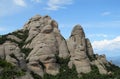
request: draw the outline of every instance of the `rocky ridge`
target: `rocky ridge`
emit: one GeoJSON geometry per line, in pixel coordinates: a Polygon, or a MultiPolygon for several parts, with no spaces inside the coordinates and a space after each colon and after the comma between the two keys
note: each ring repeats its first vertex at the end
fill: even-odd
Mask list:
{"type": "Polygon", "coordinates": [[[63,59],[69,59],[68,64],[67,64],[70,70],[71,69],[75,66],[75,68],[79,77],[83,76],[82,75],[82,73],[88,73],[92,71],[92,66],[96,66],[99,70],[100,74],[108,74],[110,71],[107,70],[106,66],[110,66],[108,61],[106,59],[105,55],[100,55],[94,54],[94,52],[91,44],[89,39],[85,37],[85,34],[83,29],[82,26],[78,25],[75,26],[72,31],[71,35],[68,40],[65,40],[63,36],[60,33],[57,22],[47,15],[45,16],[35,15],[37,16],[33,16],[24,26],[23,29],[15,31],[16,32],[10,33],[1,37],[0,38],[0,58],[1,60],[5,60],[10,63],[14,66],[21,68],[23,70],[25,70],[25,75],[21,77],[15,77],[15,79],[35,79],[31,73],[33,73],[43,78],[45,74],[56,75],[60,73],[61,65],[58,61],[58,58],[63,59]]]}

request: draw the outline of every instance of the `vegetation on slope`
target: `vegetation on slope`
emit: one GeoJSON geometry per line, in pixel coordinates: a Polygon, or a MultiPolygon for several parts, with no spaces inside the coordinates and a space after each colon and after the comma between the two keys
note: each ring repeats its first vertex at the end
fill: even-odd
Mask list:
{"type": "Polygon", "coordinates": [[[18,44],[19,48],[20,48],[22,53],[24,53],[26,57],[27,57],[29,53],[30,53],[32,49],[28,48],[23,48],[24,44],[26,44],[25,40],[26,40],[28,36],[28,32],[30,32],[28,30],[22,31],[24,30],[19,30],[15,32],[14,32],[4,35],[3,34],[0,38],[0,44],[2,44],[6,42],[6,41],[10,41],[15,43],[18,44]],[[17,41],[13,39],[7,38],[8,35],[13,35],[22,40],[21,42],[17,42],[17,41]]]}
{"type": "Polygon", "coordinates": [[[44,79],[77,79],[78,77],[77,78],[77,73],[75,67],[75,65],[71,70],[68,66],[69,58],[65,59],[60,58],[57,56],[56,55],[57,61],[58,64],[59,62],[60,66],[60,73],[55,76],[54,76],[47,74],[44,75],[44,79]]]}
{"type": "Polygon", "coordinates": [[[72,69],[69,69],[68,65],[69,59],[68,57],[68,59],[64,59],[57,57],[58,60],[57,61],[60,65],[61,66],[60,71],[60,73],[55,76],[54,76],[47,74],[44,75],[44,79],[116,79],[120,79],[120,68],[112,64],[109,66],[106,67],[110,70],[108,71],[112,71],[112,73],[107,75],[103,74],[100,74],[98,69],[95,65],[91,66],[92,70],[91,72],[86,74],[82,73],[80,74],[83,75],[79,78],[75,67],[74,65],[72,69]]]}
{"type": "Polygon", "coordinates": [[[75,68],[75,67],[74,65],[72,69],[69,69],[67,65],[69,60],[70,59],[61,59],[61,57],[58,61],[59,65],[60,63],[61,68],[60,69],[60,73],[59,74],[55,76],[51,76],[47,74],[47,76],[46,74],[44,79],[99,79],[97,78],[102,79],[120,79],[120,74],[119,76],[120,72],[120,68],[116,66],[111,64],[111,66],[107,67],[111,70],[109,71],[112,71],[112,73],[108,75],[100,74],[98,68],[97,67],[93,65],[92,67],[91,65],[92,71],[91,72],[86,74],[82,73],[81,72],[82,76],[79,78],[75,68]]]}
{"type": "MultiPolygon", "coordinates": [[[[57,62],[60,66],[60,73],[55,76],[50,75],[46,73],[47,74],[45,74],[43,79],[116,79],[120,79],[120,69],[119,67],[112,64],[109,65],[111,66],[108,66],[106,65],[107,70],[110,71],[111,71],[111,73],[107,75],[100,74],[98,69],[97,67],[93,65],[92,67],[91,65],[92,70],[91,72],[86,74],[82,73],[80,74],[83,75],[79,78],[75,67],[74,65],[72,69],[71,70],[68,66],[68,63],[70,59],[69,58],[65,59],[60,58],[57,56],[56,55],[57,62]]],[[[0,36],[0,44],[6,43],[4,42],[7,40],[8,40],[12,42],[15,42],[20,47],[22,54],[23,52],[26,56],[27,57],[29,53],[30,53],[32,49],[26,48],[22,48],[25,43],[26,45],[25,41],[28,36],[28,30],[24,31],[19,31],[7,34],[8,35],[0,36]],[[18,42],[12,39],[8,39],[7,36],[10,35],[14,35],[19,38],[23,40],[20,42],[18,42]]],[[[13,78],[21,76],[25,74],[25,72],[9,63],[4,60],[0,59],[0,79],[15,79],[13,78]]],[[[31,71],[31,75],[35,78],[33,79],[41,79],[41,77],[36,74],[32,72],[31,71]]],[[[95,55],[92,57],[91,58],[88,54],[88,56],[91,62],[92,61],[96,59],[95,55]]],[[[15,57],[13,58],[18,59],[13,55],[10,56],[15,57]]],[[[31,41],[30,39],[27,43],[31,42],[31,41]]]]}
{"type": "Polygon", "coordinates": [[[19,44],[20,48],[24,43],[23,42],[25,41],[28,36],[28,30],[22,31],[23,30],[18,30],[18,31],[6,34],[7,35],[2,35],[0,38],[0,44],[2,44],[6,42],[7,41],[15,42],[15,43],[19,44]],[[19,38],[19,39],[23,39],[22,40],[21,42],[18,42],[12,39],[6,37],[9,35],[13,35],[19,38]]]}
{"type": "MultiPolygon", "coordinates": [[[[69,58],[67,59],[58,58],[57,64],[58,63],[59,63],[61,67],[60,69],[60,73],[55,76],[49,75],[50,74],[45,74],[43,79],[99,79],[97,78],[102,79],[120,79],[120,74],[119,76],[120,72],[120,68],[119,67],[112,64],[109,66],[107,66],[108,70],[111,71],[112,71],[112,73],[108,75],[104,75],[99,73],[98,68],[96,66],[92,66],[92,70],[91,72],[86,74],[82,73],[81,72],[82,76],[82,77],[79,78],[75,68],[75,67],[74,65],[72,69],[69,69],[67,65],[69,60],[69,58]]],[[[12,64],[7,62],[4,60],[0,59],[0,79],[14,79],[15,77],[19,77],[25,75],[25,72],[20,69],[16,68],[18,67],[12,66],[12,64]]],[[[42,79],[41,77],[36,74],[35,75],[32,71],[31,73],[34,78],[35,79],[42,79]]]]}
{"type": "MultiPolygon", "coordinates": [[[[112,71],[112,73],[108,75],[106,75],[100,74],[98,68],[95,66],[90,66],[92,67],[92,71],[91,72],[86,74],[82,73],[81,72],[82,76],[82,77],[79,78],[75,68],[75,67],[74,65],[72,69],[69,69],[68,65],[69,59],[68,57],[68,59],[64,59],[57,57],[57,63],[61,64],[60,65],[60,73],[55,76],[49,75],[50,74],[45,74],[43,79],[99,79],[97,78],[102,79],[120,79],[120,74],[119,76],[120,72],[120,68],[112,64],[110,66],[106,66],[107,68],[107,70],[112,71]]],[[[0,75],[0,79],[10,79],[16,76],[20,76],[23,75],[23,72],[19,71],[21,72],[17,72],[10,63],[6,63],[8,62],[2,60],[1,62],[0,60],[0,67],[4,67],[4,68],[1,73],[0,75]]],[[[32,72],[31,73],[34,78],[35,79],[42,79],[41,77],[36,74],[32,72]]],[[[27,53],[27,50],[26,51],[27,53]]]]}
{"type": "Polygon", "coordinates": [[[13,78],[19,77],[25,75],[25,72],[21,69],[15,66],[14,66],[10,63],[4,60],[0,59],[0,79],[15,79],[13,78]]]}

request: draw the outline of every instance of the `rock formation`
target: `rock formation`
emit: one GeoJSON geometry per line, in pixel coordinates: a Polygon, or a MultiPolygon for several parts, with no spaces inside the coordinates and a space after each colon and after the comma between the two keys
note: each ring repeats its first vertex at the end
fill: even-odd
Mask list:
{"type": "Polygon", "coordinates": [[[49,17],[48,15],[44,16],[36,15],[37,16],[33,16],[24,26],[23,29],[17,31],[6,35],[1,37],[0,38],[1,42],[0,43],[0,59],[3,59],[11,63],[16,66],[18,66],[22,69],[25,69],[26,71],[26,75],[22,77],[15,79],[33,79],[32,75],[29,73],[32,72],[42,77],[44,77],[44,74],[57,75],[59,72],[60,74],[60,67],[61,69],[60,63],[57,62],[57,57],[64,59],[70,58],[70,60],[68,64],[69,69],[73,68],[74,65],[79,76],[81,76],[81,73],[88,73],[92,70],[91,66],[94,65],[98,67],[100,73],[103,74],[107,74],[108,72],[105,66],[105,64],[109,64],[105,57],[105,55],[95,55],[93,51],[92,46],[88,38],[85,37],[85,34],[83,28],[79,25],[77,25],[74,27],[70,37],[67,41],[64,38],[60,33],[57,22],[49,17]]]}
{"type": "Polygon", "coordinates": [[[67,43],[68,45],[68,47],[70,51],[71,58],[70,59],[69,66],[71,69],[72,65],[75,65],[76,69],[78,73],[78,74],[83,73],[87,73],[91,71],[90,62],[90,61],[87,55],[88,51],[87,53],[87,46],[86,48],[87,44],[86,46],[86,40],[84,32],[81,26],[80,25],[76,25],[73,30],[69,39],[67,43]]]}
{"type": "Polygon", "coordinates": [[[18,65],[22,67],[23,66],[25,66],[25,62],[24,55],[25,54],[21,53],[20,49],[17,44],[10,42],[11,41],[7,41],[2,45],[0,47],[0,52],[1,56],[0,54],[1,59],[5,59],[6,60],[14,65],[18,66],[18,65]]]}

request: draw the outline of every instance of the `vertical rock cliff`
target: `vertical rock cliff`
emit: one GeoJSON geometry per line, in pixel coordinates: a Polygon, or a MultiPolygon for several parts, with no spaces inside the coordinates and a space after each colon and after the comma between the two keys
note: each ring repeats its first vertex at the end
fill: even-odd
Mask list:
{"type": "Polygon", "coordinates": [[[71,57],[70,60],[69,65],[70,69],[74,64],[76,68],[76,69],[78,73],[78,74],[83,73],[87,73],[91,71],[90,61],[87,55],[88,55],[89,51],[90,50],[86,50],[88,49],[85,36],[83,29],[80,25],[76,25],[73,29],[73,30],[69,39],[68,42],[67,42],[71,57]]]}

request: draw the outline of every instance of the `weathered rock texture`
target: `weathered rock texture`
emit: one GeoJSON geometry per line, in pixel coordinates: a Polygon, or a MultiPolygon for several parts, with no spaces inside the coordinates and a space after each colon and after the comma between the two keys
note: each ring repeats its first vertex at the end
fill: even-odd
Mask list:
{"type": "Polygon", "coordinates": [[[22,67],[23,66],[25,66],[25,62],[24,55],[25,54],[21,53],[20,49],[17,44],[10,42],[11,41],[7,41],[2,45],[0,47],[0,52],[1,56],[0,54],[1,59],[5,59],[6,60],[14,65],[18,66],[18,65],[22,67]]]}
{"type": "Polygon", "coordinates": [[[68,45],[68,47],[70,51],[71,58],[70,59],[69,65],[70,69],[74,64],[76,68],[76,69],[79,74],[82,73],[87,73],[91,71],[90,61],[87,55],[87,53],[88,53],[89,55],[89,50],[88,51],[88,52],[86,51],[88,50],[86,49],[91,49],[90,46],[87,48],[87,44],[86,41],[85,35],[83,30],[81,26],[80,25],[76,25],[73,30],[69,39],[67,43],[68,45]]]}
{"type": "Polygon", "coordinates": [[[29,35],[27,39],[26,40],[27,43],[30,39],[32,41],[28,43],[25,47],[27,48],[31,48],[33,49],[30,53],[27,58],[28,61],[29,59],[29,61],[28,65],[29,69],[42,76],[44,75],[44,71],[45,72],[49,74],[55,75],[59,73],[59,65],[60,64],[56,63],[56,55],[58,55],[63,58],[65,58],[69,57],[69,54],[66,42],[65,40],[61,35],[58,29],[58,24],[48,16],[40,17],[42,16],[37,15],[30,19],[30,21],[26,24],[24,28],[30,30],[29,33],[29,35]],[[45,69],[42,68],[42,65],[38,64],[41,62],[45,67],[45,69]]]}
{"type": "Polygon", "coordinates": [[[47,74],[56,75],[60,72],[60,65],[61,64],[57,63],[57,57],[59,57],[65,59],[70,58],[70,60],[68,64],[69,68],[72,68],[74,65],[76,68],[76,70],[79,76],[82,73],[88,73],[91,71],[91,67],[92,65],[96,65],[98,68],[100,73],[103,74],[107,74],[107,70],[105,66],[105,64],[108,64],[108,62],[105,57],[105,55],[95,55],[92,48],[90,41],[85,36],[85,34],[83,28],[79,25],[77,25],[74,27],[70,37],[67,41],[64,38],[60,33],[59,28],[58,30],[58,25],[56,21],[51,19],[49,16],[45,16],[43,17],[39,15],[35,15],[37,16],[32,17],[24,26],[22,30],[16,31],[13,35],[12,33],[7,35],[6,34],[4,38],[1,37],[1,38],[3,42],[0,43],[0,58],[3,59],[4,59],[9,62],[16,66],[18,66],[23,69],[26,69],[26,73],[28,73],[24,76],[17,79],[33,79],[30,73],[31,72],[33,72],[38,75],[42,77],[47,73],[47,74]],[[14,34],[17,33],[17,35],[14,34]]]}

